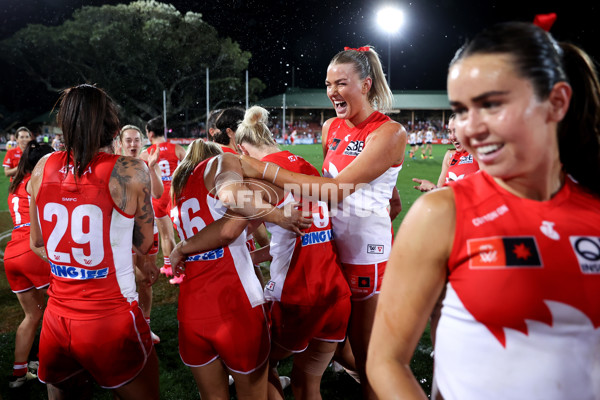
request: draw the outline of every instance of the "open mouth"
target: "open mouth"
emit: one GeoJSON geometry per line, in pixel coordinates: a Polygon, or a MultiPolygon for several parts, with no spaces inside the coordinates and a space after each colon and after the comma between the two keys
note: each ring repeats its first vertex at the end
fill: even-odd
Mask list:
{"type": "Polygon", "coordinates": [[[501,144],[489,144],[477,148],[477,154],[480,156],[488,156],[492,155],[502,148],[504,146],[501,144]]]}
{"type": "Polygon", "coordinates": [[[334,107],[336,112],[339,113],[343,113],[347,108],[347,103],[344,101],[334,101],[334,107]]]}

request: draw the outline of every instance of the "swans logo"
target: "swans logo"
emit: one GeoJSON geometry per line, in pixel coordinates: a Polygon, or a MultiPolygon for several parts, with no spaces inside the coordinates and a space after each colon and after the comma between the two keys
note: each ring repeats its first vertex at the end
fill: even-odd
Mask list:
{"type": "Polygon", "coordinates": [[[569,238],[581,270],[585,274],[600,274],[600,237],[572,236],[569,238]]]}

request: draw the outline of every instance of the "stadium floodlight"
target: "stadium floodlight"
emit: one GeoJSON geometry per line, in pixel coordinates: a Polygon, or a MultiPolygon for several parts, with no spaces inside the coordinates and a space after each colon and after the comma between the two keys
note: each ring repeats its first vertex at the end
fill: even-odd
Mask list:
{"type": "Polygon", "coordinates": [[[391,39],[392,35],[398,32],[404,21],[404,15],[401,9],[391,6],[386,6],[377,12],[377,25],[388,34],[388,67],[387,69],[388,85],[391,89],[391,39]]]}

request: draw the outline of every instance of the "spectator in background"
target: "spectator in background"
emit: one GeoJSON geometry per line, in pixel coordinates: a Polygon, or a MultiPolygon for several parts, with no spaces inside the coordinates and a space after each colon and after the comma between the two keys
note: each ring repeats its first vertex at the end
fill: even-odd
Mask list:
{"type": "Polygon", "coordinates": [[[26,127],[23,126],[16,129],[17,145],[14,149],[8,150],[5,156],[3,164],[5,175],[12,178],[16,173],[18,164],[21,156],[26,145],[33,139],[33,135],[31,131],[26,127]]]}
{"type": "Polygon", "coordinates": [[[56,151],[62,151],[64,150],[64,146],[63,135],[61,134],[56,134],[53,139],[51,144],[52,148],[56,151]]]}
{"type": "Polygon", "coordinates": [[[17,147],[18,144],[17,143],[16,138],[14,134],[11,134],[9,138],[9,141],[6,142],[6,151],[11,150],[17,147]]]}

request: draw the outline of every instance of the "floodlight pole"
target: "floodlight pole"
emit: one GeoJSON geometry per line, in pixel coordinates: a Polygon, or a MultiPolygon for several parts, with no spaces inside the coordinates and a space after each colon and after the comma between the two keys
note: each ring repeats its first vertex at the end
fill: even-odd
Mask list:
{"type": "Polygon", "coordinates": [[[388,85],[390,88],[391,90],[391,33],[388,33],[388,70],[387,68],[388,76],[388,85]]]}

